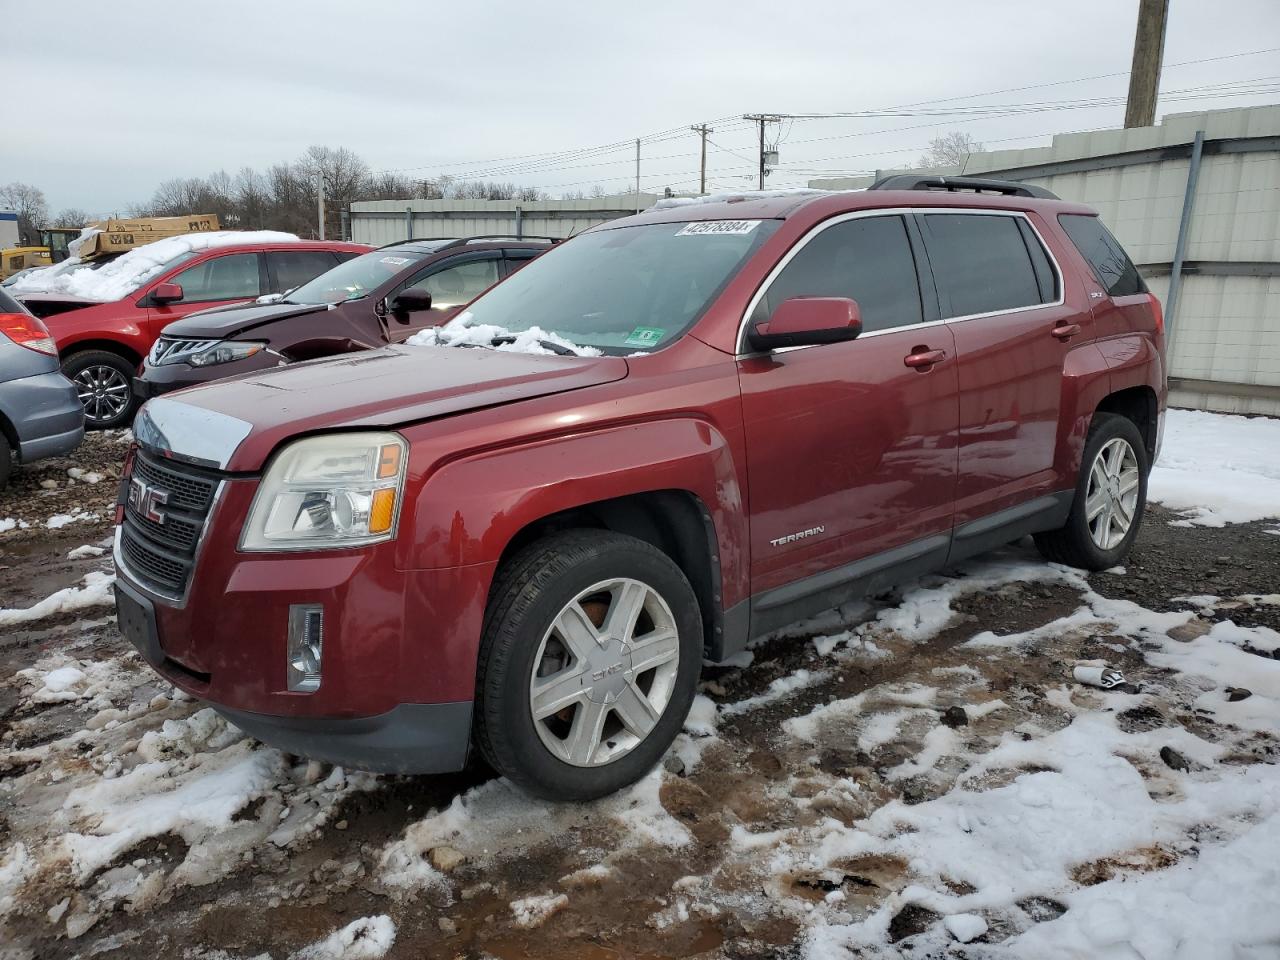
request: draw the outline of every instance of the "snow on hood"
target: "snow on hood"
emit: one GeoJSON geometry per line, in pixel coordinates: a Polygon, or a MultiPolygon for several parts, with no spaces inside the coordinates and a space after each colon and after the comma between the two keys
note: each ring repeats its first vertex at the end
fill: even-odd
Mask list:
{"type": "Polygon", "coordinates": [[[95,269],[83,264],[76,258],[70,258],[58,267],[25,277],[10,289],[16,294],[64,294],[102,302],[108,302],[122,299],[168,268],[175,259],[187,253],[231,245],[297,242],[297,235],[274,231],[213,231],[165,238],[127,252],[115,260],[95,269]]]}
{"type": "Polygon", "coordinates": [[[468,324],[471,314],[465,311],[443,326],[427,328],[407,339],[404,343],[414,346],[448,346],[459,347],[474,346],[491,347],[500,351],[548,355],[556,354],[546,345],[554,344],[572,352],[578,356],[602,356],[601,351],[595,348],[577,345],[553,332],[534,326],[522,332],[512,332],[501,326],[490,324],[468,324]],[[512,337],[512,342],[494,344],[494,339],[512,337]]]}

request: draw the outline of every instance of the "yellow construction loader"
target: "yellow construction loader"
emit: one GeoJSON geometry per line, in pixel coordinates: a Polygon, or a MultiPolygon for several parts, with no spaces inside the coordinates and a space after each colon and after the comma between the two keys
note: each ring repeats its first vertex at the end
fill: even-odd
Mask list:
{"type": "Polygon", "coordinates": [[[69,256],[68,244],[81,234],[81,227],[51,227],[40,231],[40,246],[15,246],[0,250],[0,280],[6,279],[13,274],[30,267],[45,266],[63,261],[69,256]]]}

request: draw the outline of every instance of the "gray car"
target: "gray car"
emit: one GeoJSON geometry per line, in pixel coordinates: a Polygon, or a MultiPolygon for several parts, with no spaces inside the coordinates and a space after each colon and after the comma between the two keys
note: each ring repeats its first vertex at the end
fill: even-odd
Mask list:
{"type": "Polygon", "coordinates": [[[0,488],[7,482],[16,452],[18,462],[24,463],[64,454],[74,449],[84,437],[83,408],[74,385],[60,371],[56,346],[46,327],[7,293],[0,288],[0,488]]]}

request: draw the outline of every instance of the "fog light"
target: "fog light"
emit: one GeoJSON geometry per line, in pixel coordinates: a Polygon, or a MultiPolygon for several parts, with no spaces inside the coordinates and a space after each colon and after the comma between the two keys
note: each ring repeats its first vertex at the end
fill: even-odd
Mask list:
{"type": "Polygon", "coordinates": [[[321,667],[323,636],[323,607],[319,605],[290,605],[289,612],[287,663],[287,686],[290,691],[313,692],[319,688],[321,680],[321,667]]]}

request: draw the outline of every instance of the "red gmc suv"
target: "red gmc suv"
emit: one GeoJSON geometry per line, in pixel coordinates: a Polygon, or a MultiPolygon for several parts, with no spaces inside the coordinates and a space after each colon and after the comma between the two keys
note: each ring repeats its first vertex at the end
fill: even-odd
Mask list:
{"type": "Polygon", "coordinates": [[[1130,260],[1091,209],[1012,182],[896,176],[862,192],[748,198],[667,208],[604,224],[554,248],[480,297],[431,340],[455,346],[392,346],[350,357],[306,362],[153,399],[141,409],[116,516],[117,609],[121,630],[160,674],[265,742],[298,754],[370,770],[422,773],[460,769],[473,743],[495,768],[536,795],[593,798],[636,780],[664,754],[690,708],[703,658],[722,659],[789,622],[1032,533],[1049,559],[1095,570],[1116,564],[1130,548],[1142,519],[1149,466],[1157,454],[1166,392],[1162,314],[1130,260]]]}

